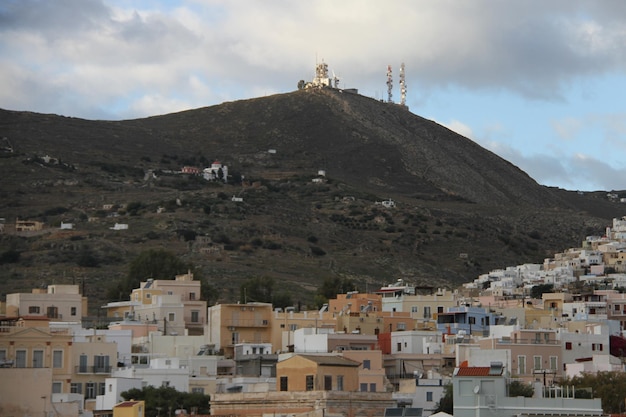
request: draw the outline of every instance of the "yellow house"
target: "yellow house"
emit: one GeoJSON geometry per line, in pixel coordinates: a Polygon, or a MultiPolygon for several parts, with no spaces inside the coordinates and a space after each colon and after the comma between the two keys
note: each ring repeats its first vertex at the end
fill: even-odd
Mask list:
{"type": "Polygon", "coordinates": [[[360,363],[337,355],[307,355],[297,354],[277,363],[276,369],[277,391],[347,391],[354,392],[359,390],[359,369],[360,363]]]}
{"type": "Polygon", "coordinates": [[[39,415],[46,410],[51,411],[51,394],[69,392],[69,382],[72,377],[72,363],[71,359],[72,337],[66,329],[51,332],[48,328],[20,327],[12,325],[3,325],[0,330],[0,415],[39,415]]]}
{"type": "Polygon", "coordinates": [[[266,303],[249,303],[245,304],[219,304],[208,308],[208,328],[205,334],[209,335],[209,343],[215,344],[217,350],[221,350],[226,358],[234,358],[234,344],[250,342],[255,343],[270,343],[272,339],[272,331],[271,327],[272,319],[272,304],[266,303]]]}
{"type": "Polygon", "coordinates": [[[114,406],[113,409],[113,417],[144,417],[145,413],[145,403],[143,400],[139,401],[132,401],[125,401],[114,406]]]}

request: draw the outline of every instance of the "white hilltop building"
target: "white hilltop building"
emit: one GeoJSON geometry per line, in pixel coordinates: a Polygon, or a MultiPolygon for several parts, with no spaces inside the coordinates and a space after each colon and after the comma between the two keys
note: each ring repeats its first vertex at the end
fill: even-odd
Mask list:
{"type": "Polygon", "coordinates": [[[228,167],[225,165],[223,165],[217,160],[211,164],[211,167],[208,167],[203,170],[203,178],[208,181],[213,181],[222,179],[226,184],[228,176],[228,167]]]}

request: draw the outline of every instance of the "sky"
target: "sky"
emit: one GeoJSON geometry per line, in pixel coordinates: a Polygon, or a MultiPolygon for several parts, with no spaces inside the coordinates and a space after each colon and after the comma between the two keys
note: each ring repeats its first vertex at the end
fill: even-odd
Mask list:
{"type": "Polygon", "coordinates": [[[316,63],[323,61],[340,80],[340,88],[357,88],[360,94],[387,101],[387,65],[392,67],[394,102],[400,102],[399,69],[404,62],[407,91],[406,102],[411,112],[448,127],[519,167],[542,185],[585,191],[626,190],[626,7],[625,0],[535,0],[513,1],[485,0],[309,0],[1,0],[0,5],[0,108],[103,120],[132,119],[294,91],[299,80],[312,81],[316,63]]]}

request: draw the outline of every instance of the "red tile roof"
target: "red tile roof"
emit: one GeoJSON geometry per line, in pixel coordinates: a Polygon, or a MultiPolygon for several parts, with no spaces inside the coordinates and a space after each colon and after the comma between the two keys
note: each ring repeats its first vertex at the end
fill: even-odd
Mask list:
{"type": "Polygon", "coordinates": [[[455,374],[457,376],[489,376],[489,373],[491,368],[489,367],[459,367],[461,368],[457,368],[457,370],[455,374]]]}

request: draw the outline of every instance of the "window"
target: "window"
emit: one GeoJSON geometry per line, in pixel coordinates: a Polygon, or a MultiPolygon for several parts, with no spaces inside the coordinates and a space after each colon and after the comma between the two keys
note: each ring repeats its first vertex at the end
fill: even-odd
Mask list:
{"type": "Polygon", "coordinates": [[[100,382],[99,384],[98,382],[98,395],[105,395],[106,391],[106,385],[104,382],[100,382]]]}
{"type": "Polygon", "coordinates": [[[405,330],[406,328],[406,323],[402,322],[399,322],[397,325],[397,330],[402,331],[400,330],[405,330]]]}
{"type": "Polygon", "coordinates": [[[542,357],[540,356],[533,356],[533,363],[534,361],[533,369],[536,370],[541,370],[542,368],[542,357]]]}
{"type": "Polygon", "coordinates": [[[97,355],[95,356],[94,357],[94,371],[97,373],[106,373],[110,372],[109,360],[109,356],[101,355],[97,355]]]}
{"type": "Polygon", "coordinates": [[[232,344],[240,343],[239,342],[239,333],[237,332],[233,332],[231,336],[231,340],[232,344]]]}
{"type": "Polygon", "coordinates": [[[370,360],[369,359],[365,359],[363,362],[363,369],[367,369],[369,370],[371,366],[370,360]]]}
{"type": "Polygon", "coordinates": [[[411,313],[417,313],[418,309],[418,307],[416,306],[412,306],[411,309],[411,313]]]}
{"type": "Polygon", "coordinates": [[[16,358],[15,362],[15,366],[18,368],[25,368],[26,366],[26,350],[16,350],[16,354],[15,358],[16,358]]]}
{"type": "Polygon", "coordinates": [[[77,312],[77,311],[76,307],[71,307],[71,311],[70,312],[71,316],[76,316],[77,312]]]}
{"type": "Polygon", "coordinates": [[[56,381],[55,380],[52,384],[52,393],[62,393],[62,382],[56,381]]]}
{"type": "Polygon", "coordinates": [[[603,349],[603,345],[598,343],[592,343],[592,351],[602,351],[603,349]]]}
{"type": "Polygon", "coordinates": [[[402,351],[402,344],[403,343],[399,342],[397,344],[397,351],[400,352],[402,351]]]}
{"type": "Polygon", "coordinates": [[[0,361],[6,360],[6,352],[8,352],[4,349],[0,349],[0,361]]]}
{"type": "Polygon", "coordinates": [[[192,387],[191,392],[197,394],[204,394],[204,388],[202,387],[192,387]]]}
{"type": "Polygon", "coordinates": [[[553,370],[557,370],[557,356],[550,356],[550,369],[553,370]]]}
{"type": "Polygon", "coordinates": [[[475,324],[476,322],[476,317],[472,317],[474,316],[468,318],[468,323],[471,324],[475,324]]]}
{"type": "Polygon", "coordinates": [[[70,386],[70,393],[82,394],[82,383],[71,383],[70,386]]]}
{"type": "Polygon", "coordinates": [[[40,307],[38,306],[29,306],[28,313],[31,314],[39,314],[40,312],[40,307]]]}
{"type": "Polygon", "coordinates": [[[376,383],[370,383],[370,392],[376,392],[376,383]]]}
{"type": "Polygon", "coordinates": [[[199,321],[199,311],[191,311],[191,322],[194,323],[198,323],[199,321]]]}
{"type": "Polygon", "coordinates": [[[59,318],[58,315],[58,308],[53,306],[51,306],[47,308],[47,317],[50,318],[59,318]]]}
{"type": "Polygon", "coordinates": [[[85,399],[95,399],[96,395],[96,383],[94,382],[87,382],[86,384],[85,395],[85,399]]]}
{"type": "Polygon", "coordinates": [[[43,350],[33,350],[33,368],[42,368],[43,366],[43,350]]]}
{"type": "Polygon", "coordinates": [[[196,296],[195,292],[190,292],[189,295],[189,300],[193,301],[196,300],[196,296]]]}
{"type": "Polygon", "coordinates": [[[423,311],[423,318],[431,318],[431,310],[430,306],[424,306],[423,311]]]}
{"type": "Polygon", "coordinates": [[[367,383],[360,383],[360,391],[363,392],[367,392],[367,383]]]}
{"type": "Polygon", "coordinates": [[[288,377],[286,376],[281,376],[280,379],[280,391],[288,391],[288,377]]]}
{"type": "Polygon", "coordinates": [[[298,329],[298,325],[296,324],[290,324],[289,327],[290,331],[294,331],[298,329]]]}
{"type": "Polygon", "coordinates": [[[63,366],[63,351],[61,350],[54,350],[53,353],[53,368],[62,368],[63,366]]]}
{"type": "Polygon", "coordinates": [[[444,312],[444,307],[442,306],[438,306],[437,309],[437,313],[439,314],[443,314],[444,312]]]}
{"type": "Polygon", "coordinates": [[[427,391],[426,394],[426,401],[428,402],[432,402],[433,400],[433,392],[429,391],[427,391]]]}
{"type": "Polygon", "coordinates": [[[146,293],[146,296],[145,294],[146,299],[151,299],[151,293],[146,293]]]}
{"type": "Polygon", "coordinates": [[[336,379],[337,384],[336,385],[336,390],[339,391],[343,391],[344,387],[344,379],[343,375],[338,375],[336,379]]]}
{"type": "Polygon", "coordinates": [[[312,391],[314,388],[314,375],[306,375],[306,391],[312,391]]]}
{"type": "Polygon", "coordinates": [[[324,390],[330,391],[331,389],[332,391],[332,376],[330,375],[325,375],[324,378],[324,390]]]}
{"type": "Polygon", "coordinates": [[[165,388],[169,387],[170,385],[170,381],[162,381],[162,382],[161,386],[165,388]]]}
{"type": "Polygon", "coordinates": [[[168,321],[173,322],[175,321],[175,313],[169,313],[168,316],[168,321]]]}
{"type": "Polygon", "coordinates": [[[522,355],[518,355],[520,356],[517,356],[517,366],[518,364],[517,373],[518,375],[522,375],[526,374],[526,356],[522,355]]]}
{"type": "Polygon", "coordinates": [[[572,342],[566,342],[565,345],[565,349],[568,350],[572,350],[572,342]]]}
{"type": "Polygon", "coordinates": [[[79,358],[79,368],[78,372],[81,373],[86,373],[87,371],[87,355],[82,354],[79,358]]]}

